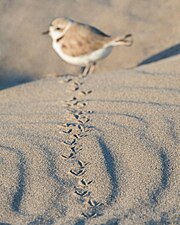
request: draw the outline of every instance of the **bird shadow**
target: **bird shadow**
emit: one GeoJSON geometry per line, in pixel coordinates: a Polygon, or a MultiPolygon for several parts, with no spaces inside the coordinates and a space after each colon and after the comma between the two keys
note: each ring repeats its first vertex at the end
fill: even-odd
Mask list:
{"type": "Polygon", "coordinates": [[[175,44],[177,45],[174,45],[170,47],[165,49],[160,52],[149,57],[139,63],[138,63],[136,67],[143,66],[141,65],[149,64],[154,62],[159,61],[163,59],[164,59],[180,54],[180,44],[175,44]]]}

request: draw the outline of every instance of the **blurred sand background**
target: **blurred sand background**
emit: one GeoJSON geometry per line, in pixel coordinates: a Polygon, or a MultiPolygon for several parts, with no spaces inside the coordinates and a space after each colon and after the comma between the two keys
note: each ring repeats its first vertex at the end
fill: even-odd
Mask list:
{"type": "Polygon", "coordinates": [[[0,25],[0,89],[22,83],[37,79],[50,74],[62,74],[64,73],[78,71],[78,68],[68,65],[57,57],[56,53],[52,50],[50,38],[41,34],[42,32],[46,30],[52,20],[57,17],[66,16],[76,20],[91,24],[101,29],[108,34],[115,35],[130,33],[134,34],[134,45],[130,48],[120,47],[114,49],[112,54],[106,59],[98,64],[97,72],[114,71],[118,69],[133,67],[147,58],[160,53],[162,51],[170,49],[165,55],[168,56],[179,53],[180,21],[179,15],[180,5],[178,0],[153,0],[149,1],[141,0],[90,0],[53,0],[49,1],[43,0],[12,0],[0,0],[0,15],[1,13],[0,25]]]}
{"type": "Polygon", "coordinates": [[[50,0],[31,1],[9,0],[0,0],[0,90],[0,147],[0,225],[176,225],[180,224],[180,213],[179,194],[180,180],[179,176],[180,110],[180,20],[179,16],[180,6],[178,0],[160,0],[156,1],[134,0],[68,0],[64,1],[50,0]],[[109,34],[125,34],[131,32],[134,36],[134,45],[130,48],[120,47],[115,49],[109,57],[98,64],[96,72],[85,78],[74,76],[55,77],[56,74],[65,74],[72,73],[77,74],[78,68],[67,64],[60,60],[51,48],[51,41],[49,37],[42,36],[41,32],[45,30],[53,19],[63,15],[94,25],[109,34]]]}

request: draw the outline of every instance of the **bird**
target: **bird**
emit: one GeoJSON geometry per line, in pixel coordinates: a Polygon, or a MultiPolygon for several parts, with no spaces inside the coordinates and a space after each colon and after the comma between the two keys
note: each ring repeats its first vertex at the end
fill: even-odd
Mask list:
{"type": "Polygon", "coordinates": [[[122,36],[113,37],[106,34],[97,28],[88,24],[82,23],[66,17],[60,17],[62,18],[57,18],[52,21],[50,25],[48,30],[42,33],[44,35],[48,34],[52,39],[52,46],[55,51],[61,58],[61,59],[70,64],[76,65],[82,67],[82,75],[86,76],[94,71],[96,64],[96,62],[108,56],[112,52],[113,47],[121,45],[128,46],[132,46],[133,42],[132,34],[127,34],[121,37],[122,36]]]}

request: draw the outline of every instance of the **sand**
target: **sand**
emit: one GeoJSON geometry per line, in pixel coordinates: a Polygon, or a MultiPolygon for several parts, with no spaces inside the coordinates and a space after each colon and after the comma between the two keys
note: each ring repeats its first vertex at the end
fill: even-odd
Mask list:
{"type": "Polygon", "coordinates": [[[132,70],[122,70],[110,73],[93,74],[85,78],[73,77],[64,77],[41,80],[2,91],[0,103],[1,107],[0,137],[1,161],[1,199],[0,214],[1,222],[14,225],[25,224],[141,224],[178,224],[178,190],[180,185],[178,176],[179,168],[178,162],[179,158],[178,152],[180,128],[179,119],[180,98],[179,93],[178,72],[163,72],[163,68],[169,64],[176,67],[180,58],[175,57],[160,63],[162,72],[158,63],[154,63],[151,70],[145,66],[132,70]]]}
{"type": "MultiPolygon", "coordinates": [[[[180,223],[179,208],[179,191],[180,181],[179,177],[180,109],[180,62],[178,38],[178,1],[151,1],[148,6],[146,1],[119,1],[115,0],[79,1],[42,1],[23,1],[7,1],[0,2],[2,13],[1,26],[6,19],[10,28],[0,36],[1,47],[0,104],[0,225],[133,225],[176,225],[180,223]],[[119,28],[122,33],[127,33],[129,28],[138,38],[133,47],[121,50],[117,48],[110,57],[100,63],[95,73],[85,77],[79,76],[78,69],[62,62],[49,47],[50,39],[44,39],[38,34],[39,30],[44,30],[52,17],[64,12],[75,17],[98,25],[111,33],[119,28]],[[110,15],[117,15],[112,18],[113,24],[108,22],[107,12],[110,15]],[[122,18],[121,29],[116,20],[122,18]],[[39,79],[39,80],[20,85],[16,84],[39,79]],[[23,42],[19,42],[19,35],[25,38],[23,42]],[[172,12],[172,16],[167,18],[167,11],[172,12]],[[84,13],[87,8],[96,10],[89,10],[89,14],[84,13]],[[55,7],[52,3],[59,2],[59,6],[55,7]],[[166,34],[166,38],[162,40],[160,36],[166,34]],[[42,54],[45,46],[47,54],[42,54]],[[73,76],[67,74],[75,71],[73,76]],[[55,77],[55,73],[63,76],[55,77]],[[148,24],[152,27],[146,30],[148,24]],[[98,13],[99,19],[94,18],[98,13]],[[11,38],[6,42],[5,37],[11,38]],[[154,16],[149,18],[153,11],[154,16]],[[38,43],[37,48],[32,47],[38,43]],[[167,22],[170,26],[166,29],[167,22]],[[14,42],[16,47],[12,48],[14,42]],[[19,31],[15,32],[18,26],[19,31]],[[142,65],[136,67],[138,63],[142,65]],[[12,17],[8,18],[11,13],[12,17]]],[[[1,32],[4,27],[0,26],[1,32]]]]}

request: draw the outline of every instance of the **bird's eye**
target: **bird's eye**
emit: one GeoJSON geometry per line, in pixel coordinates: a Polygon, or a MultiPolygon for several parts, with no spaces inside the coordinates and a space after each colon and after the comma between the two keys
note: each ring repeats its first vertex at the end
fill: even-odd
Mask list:
{"type": "Polygon", "coordinates": [[[62,31],[64,29],[57,27],[56,30],[62,31]]]}

